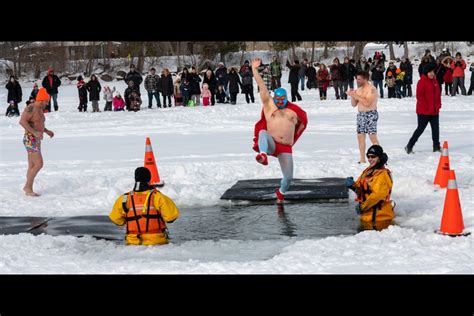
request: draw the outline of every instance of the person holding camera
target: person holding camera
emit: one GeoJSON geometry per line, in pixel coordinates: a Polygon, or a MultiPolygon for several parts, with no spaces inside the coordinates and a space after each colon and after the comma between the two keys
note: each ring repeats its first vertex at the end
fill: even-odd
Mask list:
{"type": "Polygon", "coordinates": [[[461,52],[457,52],[455,58],[454,62],[451,64],[451,68],[453,71],[453,83],[452,96],[455,96],[457,92],[457,87],[460,86],[462,95],[466,95],[466,90],[464,85],[464,81],[465,77],[464,71],[466,68],[466,63],[462,58],[461,52]]]}

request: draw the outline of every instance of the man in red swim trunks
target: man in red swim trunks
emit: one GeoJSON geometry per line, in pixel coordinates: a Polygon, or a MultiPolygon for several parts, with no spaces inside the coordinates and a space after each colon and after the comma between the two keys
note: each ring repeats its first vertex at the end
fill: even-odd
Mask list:
{"type": "Polygon", "coordinates": [[[261,59],[257,58],[252,61],[252,69],[254,77],[259,87],[261,99],[263,104],[261,119],[255,125],[253,149],[258,152],[256,158],[257,162],[267,166],[268,160],[267,154],[278,158],[283,176],[280,187],[276,191],[277,203],[282,203],[284,200],[284,195],[290,186],[293,175],[293,168],[292,147],[297,140],[301,136],[307,125],[307,116],[305,111],[295,104],[289,102],[287,98],[287,93],[285,89],[281,88],[276,89],[273,98],[271,96],[262,78],[258,72],[258,68],[261,63],[261,59]]]}
{"type": "Polygon", "coordinates": [[[24,144],[28,154],[28,163],[27,180],[23,189],[27,196],[39,196],[39,194],[33,191],[33,183],[37,174],[43,166],[43,160],[41,152],[41,142],[44,133],[52,138],[54,135],[53,131],[49,130],[45,127],[45,118],[43,110],[48,106],[50,97],[45,88],[40,88],[34,102],[29,104],[24,110],[21,116],[19,124],[25,129],[25,133],[23,139],[24,144]]]}

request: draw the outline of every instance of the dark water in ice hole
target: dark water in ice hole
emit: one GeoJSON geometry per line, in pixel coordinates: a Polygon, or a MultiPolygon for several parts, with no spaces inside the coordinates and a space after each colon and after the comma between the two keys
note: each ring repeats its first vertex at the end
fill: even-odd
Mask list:
{"type": "MultiPolygon", "coordinates": [[[[299,239],[315,239],[338,235],[351,235],[357,233],[359,222],[351,204],[346,203],[317,203],[285,204],[284,210],[279,209],[277,205],[232,205],[192,208],[180,207],[180,216],[174,223],[168,224],[170,235],[170,242],[177,243],[194,240],[217,240],[224,239],[247,240],[266,240],[279,239],[283,237],[293,237],[299,239]]],[[[87,235],[119,241],[123,239],[125,228],[114,225],[105,215],[94,216],[58,217],[49,218],[27,217],[0,217],[0,234],[15,234],[28,231],[33,234],[68,235],[80,236],[87,235]],[[46,221],[47,222],[34,229],[30,228],[46,221]]]]}

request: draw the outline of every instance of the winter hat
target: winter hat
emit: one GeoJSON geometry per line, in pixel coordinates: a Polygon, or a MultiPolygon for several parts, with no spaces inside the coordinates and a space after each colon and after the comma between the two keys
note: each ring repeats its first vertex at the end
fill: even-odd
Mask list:
{"type": "Polygon", "coordinates": [[[383,148],[379,145],[372,145],[368,150],[366,155],[371,154],[375,155],[380,158],[383,156],[383,148]]]}
{"type": "Polygon", "coordinates": [[[246,60],[245,59],[244,64],[249,64],[249,62],[250,61],[246,60]]]}
{"type": "Polygon", "coordinates": [[[401,69],[399,68],[396,69],[396,74],[397,74],[401,73],[401,69]]]}
{"type": "Polygon", "coordinates": [[[47,92],[45,88],[40,88],[36,96],[36,101],[48,101],[50,100],[50,96],[47,92]]]}
{"type": "Polygon", "coordinates": [[[387,74],[387,76],[393,76],[392,72],[390,70],[387,74]]]}
{"type": "Polygon", "coordinates": [[[423,68],[423,74],[427,75],[429,72],[434,71],[436,67],[435,64],[431,63],[426,64],[423,68]]]}
{"type": "Polygon", "coordinates": [[[149,182],[151,179],[151,174],[149,170],[147,168],[143,167],[138,167],[135,171],[135,181],[138,182],[149,182]]]}

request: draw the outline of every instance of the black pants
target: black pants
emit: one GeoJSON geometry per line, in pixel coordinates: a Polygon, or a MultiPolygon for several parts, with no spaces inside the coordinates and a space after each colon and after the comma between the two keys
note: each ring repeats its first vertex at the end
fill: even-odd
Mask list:
{"type": "Polygon", "coordinates": [[[163,95],[163,107],[166,107],[166,98],[168,98],[169,107],[173,107],[172,106],[171,96],[169,95],[167,96],[163,95]]]}
{"type": "Polygon", "coordinates": [[[271,77],[275,80],[275,84],[276,88],[282,87],[281,86],[281,76],[273,76],[275,77],[271,77]]]}
{"type": "Polygon", "coordinates": [[[237,94],[238,93],[230,93],[230,100],[231,104],[236,104],[237,94]]]}
{"type": "Polygon", "coordinates": [[[394,98],[396,97],[395,88],[396,87],[388,87],[388,98],[394,98]]]}
{"type": "Polygon", "coordinates": [[[471,76],[471,80],[469,89],[467,94],[469,95],[473,95],[472,94],[474,87],[474,72],[471,76]]]}
{"type": "Polygon", "coordinates": [[[407,147],[411,149],[415,144],[424,131],[429,122],[431,126],[433,146],[440,146],[439,139],[439,115],[424,115],[418,114],[418,125],[411,138],[408,143],[407,147]]]}
{"type": "Polygon", "coordinates": [[[254,95],[252,90],[249,92],[245,92],[245,96],[247,104],[248,103],[250,103],[250,98],[253,104],[255,101],[254,95]]]}
{"type": "Polygon", "coordinates": [[[445,94],[447,95],[451,95],[452,93],[452,83],[446,83],[445,86],[445,94]]]}
{"type": "Polygon", "coordinates": [[[298,82],[295,83],[291,83],[291,94],[292,102],[295,102],[297,98],[299,102],[300,101],[303,100],[298,91],[298,82]]]}
{"type": "Polygon", "coordinates": [[[403,86],[403,94],[408,97],[412,97],[412,93],[411,84],[407,84],[406,82],[403,86]]]}
{"type": "Polygon", "coordinates": [[[325,97],[327,97],[327,91],[322,89],[323,88],[319,88],[319,90],[320,98],[325,97]]]}

